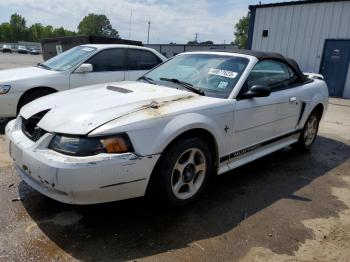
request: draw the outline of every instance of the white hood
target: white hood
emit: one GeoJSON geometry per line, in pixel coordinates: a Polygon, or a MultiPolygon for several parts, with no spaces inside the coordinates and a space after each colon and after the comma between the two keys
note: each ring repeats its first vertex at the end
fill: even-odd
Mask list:
{"type": "Polygon", "coordinates": [[[20,80],[28,78],[33,78],[45,76],[58,74],[60,72],[54,71],[52,71],[32,66],[34,67],[16,68],[14,69],[0,70],[0,83],[9,83],[18,80],[20,80]]]}
{"type": "Polygon", "coordinates": [[[87,134],[96,128],[108,122],[126,115],[142,110],[146,108],[155,107],[159,104],[171,101],[177,101],[197,97],[199,95],[185,91],[139,82],[120,82],[84,87],[58,93],[41,98],[23,107],[20,113],[23,117],[27,119],[37,113],[50,109],[37,125],[46,131],[51,132],[82,135],[87,134]]]}

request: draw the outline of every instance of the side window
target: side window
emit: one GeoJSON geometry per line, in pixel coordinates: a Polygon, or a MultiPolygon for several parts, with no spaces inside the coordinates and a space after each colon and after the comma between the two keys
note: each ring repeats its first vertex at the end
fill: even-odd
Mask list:
{"type": "Polygon", "coordinates": [[[288,68],[291,79],[290,85],[291,84],[295,84],[300,83],[300,80],[297,76],[292,70],[289,66],[288,68]]]}
{"type": "Polygon", "coordinates": [[[285,87],[292,83],[296,76],[292,70],[285,64],[281,62],[269,60],[264,60],[257,63],[251,72],[247,79],[247,89],[254,85],[263,85],[269,87],[271,91],[277,90],[285,87]]]}
{"type": "Polygon", "coordinates": [[[151,69],[156,66],[162,62],[158,57],[151,52],[143,50],[133,49],[129,49],[128,52],[128,70],[147,70],[151,69]]]}
{"type": "Polygon", "coordinates": [[[93,68],[93,72],[98,72],[119,71],[124,71],[125,69],[125,50],[123,49],[107,49],[109,50],[104,50],[98,53],[91,58],[87,61],[85,62],[92,64],[93,68]]]}

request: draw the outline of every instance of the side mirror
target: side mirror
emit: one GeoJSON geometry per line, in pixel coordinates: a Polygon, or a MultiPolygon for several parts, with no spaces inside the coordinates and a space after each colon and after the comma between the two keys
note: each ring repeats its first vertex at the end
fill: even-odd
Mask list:
{"type": "Polygon", "coordinates": [[[243,93],[243,98],[263,97],[265,97],[269,96],[271,92],[270,91],[268,87],[261,85],[253,85],[244,95],[243,93]]]}
{"type": "Polygon", "coordinates": [[[93,70],[93,66],[91,64],[85,63],[83,64],[81,64],[75,71],[75,73],[85,73],[92,72],[93,70]]]}

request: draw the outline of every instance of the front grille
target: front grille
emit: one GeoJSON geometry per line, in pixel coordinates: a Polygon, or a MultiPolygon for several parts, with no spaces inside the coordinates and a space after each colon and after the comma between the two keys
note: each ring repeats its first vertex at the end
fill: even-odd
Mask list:
{"type": "Polygon", "coordinates": [[[23,133],[30,139],[35,142],[39,140],[39,139],[48,132],[37,126],[37,125],[42,118],[48,111],[49,110],[45,110],[45,111],[40,112],[27,119],[21,117],[21,128],[23,133]]]}

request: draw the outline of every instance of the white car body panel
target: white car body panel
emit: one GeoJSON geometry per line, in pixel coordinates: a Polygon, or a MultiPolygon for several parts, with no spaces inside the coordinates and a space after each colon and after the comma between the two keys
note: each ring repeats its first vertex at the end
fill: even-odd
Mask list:
{"type": "Polygon", "coordinates": [[[36,67],[31,67],[15,69],[0,70],[0,84],[12,85],[9,93],[0,95],[0,118],[15,117],[17,113],[17,105],[21,97],[26,91],[39,87],[45,87],[50,88],[56,91],[62,91],[78,87],[101,83],[113,82],[127,80],[135,80],[147,72],[149,70],[145,70],[125,71],[95,72],[83,73],[74,73],[75,69],[77,68],[91,57],[101,51],[108,49],[118,48],[129,49],[137,49],[149,51],[158,57],[162,61],[166,61],[166,58],[153,49],[144,47],[112,44],[108,45],[106,44],[100,45],[88,44],[83,46],[96,48],[96,51],[75,66],[71,69],[66,71],[54,71],[36,67]]]}
{"type": "MultiPolygon", "coordinates": [[[[69,78],[70,82],[70,88],[74,88],[83,86],[92,85],[100,83],[105,83],[119,81],[124,81],[125,79],[125,71],[117,71],[113,72],[101,72],[79,73],[72,73],[69,78]]],[[[133,79],[136,80],[137,78],[133,79]]]]}
{"type": "Polygon", "coordinates": [[[318,105],[322,105],[327,110],[328,90],[324,80],[315,79],[300,86],[271,93],[270,96],[240,100],[236,98],[251,69],[258,61],[255,57],[244,55],[237,55],[249,58],[249,63],[228,99],[215,98],[202,96],[186,91],[137,81],[111,83],[85,87],[43,97],[23,107],[18,118],[7,125],[6,134],[11,155],[22,178],[40,192],[62,202],[81,204],[99,203],[141,196],[145,194],[149,179],[154,167],[165,148],[177,137],[187,131],[200,129],[210,133],[216,141],[217,155],[217,173],[220,174],[237,167],[296,142],[302,128],[311,112],[318,105]],[[55,133],[93,137],[124,133],[128,135],[134,148],[134,153],[122,154],[101,154],[89,157],[77,157],[67,156],[48,149],[48,144],[55,133]],[[21,130],[21,117],[28,118],[35,114],[50,109],[36,126],[49,132],[36,142],[31,141],[21,130]]]}
{"type": "Polygon", "coordinates": [[[151,172],[155,164],[159,157],[159,155],[141,158],[133,154],[110,155],[102,154],[97,156],[77,159],[78,158],[68,157],[53,151],[49,152],[45,149],[52,138],[52,134],[47,134],[36,143],[29,140],[21,131],[20,127],[13,119],[6,128],[6,132],[11,131],[11,137],[17,142],[9,144],[10,155],[16,159],[16,168],[19,175],[32,187],[43,194],[62,202],[73,204],[85,204],[106,202],[144,195],[149,178],[147,174],[151,172]],[[112,185],[118,184],[118,195],[115,194],[115,189],[112,185]],[[132,179],[133,183],[126,183],[132,179]],[[118,165],[118,169],[114,168],[118,165]]]}

